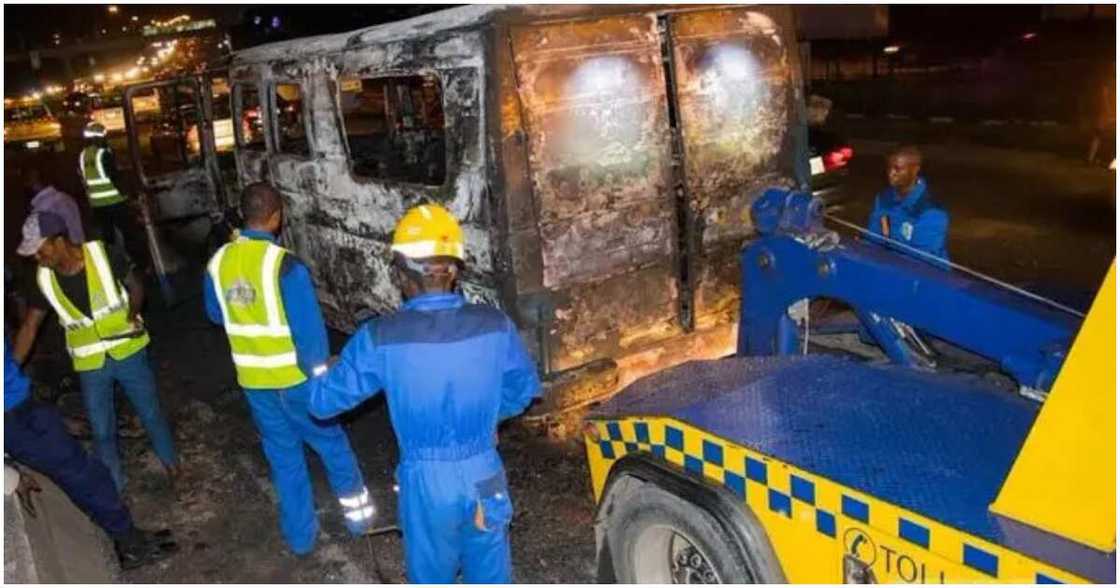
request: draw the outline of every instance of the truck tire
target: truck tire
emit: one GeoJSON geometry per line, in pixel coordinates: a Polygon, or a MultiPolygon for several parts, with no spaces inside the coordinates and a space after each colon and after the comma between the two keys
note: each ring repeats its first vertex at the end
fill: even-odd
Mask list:
{"type": "Polygon", "coordinates": [[[759,577],[721,525],[706,511],[651,484],[646,484],[619,504],[611,514],[607,527],[607,537],[617,579],[621,583],[669,584],[674,583],[755,583],[759,577]]]}

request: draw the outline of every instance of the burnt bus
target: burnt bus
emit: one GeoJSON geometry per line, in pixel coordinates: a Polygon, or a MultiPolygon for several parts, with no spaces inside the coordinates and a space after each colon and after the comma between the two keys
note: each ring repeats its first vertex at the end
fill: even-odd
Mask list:
{"type": "Polygon", "coordinates": [[[214,153],[215,101],[230,100],[235,149],[226,165],[200,161],[190,171],[147,178],[161,210],[175,210],[180,217],[236,206],[237,186],[268,179],[288,201],[284,243],[310,265],[329,324],[350,331],[364,318],[394,310],[400,298],[389,277],[389,244],[395,223],[409,207],[429,201],[444,205],[461,220],[467,241],[467,270],[461,287],[469,299],[498,305],[511,314],[547,376],[593,365],[601,383],[594,395],[613,390],[644,374],[690,359],[719,357],[733,352],[739,295],[737,254],[752,233],[749,208],[766,187],[803,185],[807,179],[803,98],[792,10],[777,6],[467,6],[347,33],[263,45],[235,53],[220,82],[202,79],[158,83],[190,85],[187,95],[200,97],[202,154],[214,153]],[[206,90],[225,87],[228,99],[206,90]]]}

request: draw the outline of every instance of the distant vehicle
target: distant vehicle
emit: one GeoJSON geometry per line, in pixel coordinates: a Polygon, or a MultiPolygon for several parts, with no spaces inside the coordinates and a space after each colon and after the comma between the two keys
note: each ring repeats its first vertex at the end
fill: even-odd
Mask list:
{"type": "Polygon", "coordinates": [[[848,165],[854,156],[854,151],[849,142],[844,139],[837,131],[823,127],[809,127],[808,132],[810,159],[810,169],[812,176],[812,188],[815,194],[820,195],[827,201],[829,193],[833,192],[848,173],[848,165]]]}
{"type": "Polygon", "coordinates": [[[4,111],[4,146],[32,150],[54,148],[61,143],[61,125],[47,106],[39,100],[19,99],[6,99],[4,111]]]}
{"type": "Polygon", "coordinates": [[[121,96],[118,94],[106,94],[102,95],[92,95],[91,111],[90,115],[91,119],[104,125],[109,133],[123,132],[125,128],[124,114],[121,96]]]}

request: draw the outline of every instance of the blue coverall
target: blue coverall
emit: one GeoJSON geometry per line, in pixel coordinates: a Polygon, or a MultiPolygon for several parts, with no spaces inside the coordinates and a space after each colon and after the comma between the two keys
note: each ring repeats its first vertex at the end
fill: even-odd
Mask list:
{"type": "Polygon", "coordinates": [[[85,452],[80,443],[68,434],[60,414],[54,406],[40,403],[30,397],[30,382],[14,359],[9,339],[5,336],[4,383],[4,450],[17,461],[45,475],[57,484],[77,506],[114,539],[124,539],[133,528],[132,518],[120,498],[109,471],[102,462],[85,452]]]}
{"type": "MultiPolygon", "coordinates": [[[[308,410],[310,386],[316,366],[325,366],[329,355],[327,334],[310,275],[305,265],[289,253],[281,264],[280,293],[296,350],[298,364],[309,380],[291,388],[271,390],[259,389],[244,390],[261,439],[263,451],[270,465],[273,482],[279,501],[282,534],[293,552],[301,555],[312,551],[318,532],[318,526],[309,474],[302,444],[307,443],[320,457],[325,467],[332,490],[340,499],[349,498],[365,490],[361,472],[344,430],[336,421],[313,419],[308,410]]],[[[222,324],[222,315],[210,276],[206,274],[204,288],[206,312],[212,322],[222,324]]],[[[274,241],[272,234],[246,229],[241,231],[242,237],[274,241]]],[[[363,533],[372,520],[358,522],[346,520],[347,527],[355,535],[363,533]]]]}
{"type": "Polygon", "coordinates": [[[916,249],[929,253],[945,260],[949,259],[946,247],[949,219],[947,212],[934,201],[924,178],[919,177],[914,187],[904,198],[899,199],[896,188],[888,187],[877,195],[868,222],[868,230],[875,235],[886,237],[906,244],[916,249]]]}
{"type": "MultiPolygon", "coordinates": [[[[948,268],[949,257],[946,246],[949,218],[948,213],[935,202],[924,178],[919,177],[915,185],[907,195],[900,199],[898,192],[894,187],[889,186],[877,195],[868,222],[868,229],[874,236],[869,240],[893,247],[890,243],[874,237],[886,237],[906,244],[918,250],[934,255],[940,259],[931,259],[918,256],[897,246],[892,248],[938,266],[948,268]]],[[[901,344],[900,336],[884,318],[872,312],[856,311],[861,324],[860,337],[864,342],[870,342],[873,336],[882,346],[884,351],[893,361],[905,365],[915,365],[907,347],[901,344]]]]}
{"type": "Polygon", "coordinates": [[[540,392],[539,378],[513,323],[503,312],[490,306],[468,304],[460,294],[423,294],[407,301],[399,312],[364,323],[346,344],[336,365],[312,383],[311,410],[316,416],[329,417],[349,409],[384,390],[402,458],[396,470],[399,487],[399,518],[404,538],[407,579],[415,583],[452,583],[460,570],[468,583],[508,583],[513,579],[507,528],[513,513],[502,463],[496,448],[498,422],[521,413],[540,392]],[[474,517],[481,504],[486,530],[475,528],[474,517]]]}

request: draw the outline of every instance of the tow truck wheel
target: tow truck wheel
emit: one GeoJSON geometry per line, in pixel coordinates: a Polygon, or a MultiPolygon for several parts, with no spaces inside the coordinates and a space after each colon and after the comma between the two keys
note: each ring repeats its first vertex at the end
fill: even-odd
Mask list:
{"type": "Polygon", "coordinates": [[[616,577],[621,583],[674,584],[751,583],[758,577],[751,570],[743,555],[725,535],[725,531],[710,514],[680,498],[647,483],[619,504],[611,514],[607,530],[616,577]]]}

